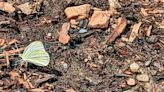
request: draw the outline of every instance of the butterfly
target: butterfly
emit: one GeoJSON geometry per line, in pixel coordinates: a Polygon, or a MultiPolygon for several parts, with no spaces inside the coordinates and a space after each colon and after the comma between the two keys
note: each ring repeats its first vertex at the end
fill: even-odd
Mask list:
{"type": "Polygon", "coordinates": [[[50,60],[50,56],[49,55],[46,51],[44,47],[42,42],[40,41],[35,41],[31,43],[25,48],[24,53],[19,56],[21,57],[23,61],[31,63],[38,66],[47,66],[49,64],[50,60]]]}

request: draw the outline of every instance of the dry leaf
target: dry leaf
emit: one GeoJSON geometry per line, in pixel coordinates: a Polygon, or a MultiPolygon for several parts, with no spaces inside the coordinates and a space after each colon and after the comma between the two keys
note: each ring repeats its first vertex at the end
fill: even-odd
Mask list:
{"type": "Polygon", "coordinates": [[[146,36],[150,36],[152,28],[152,25],[150,25],[146,32],[146,36]]]}
{"type": "Polygon", "coordinates": [[[131,42],[133,42],[136,37],[138,36],[138,32],[140,27],[142,23],[143,22],[140,22],[134,25],[131,33],[128,41],[131,42]]]}
{"type": "Polygon", "coordinates": [[[106,43],[107,44],[109,45],[111,43],[123,32],[127,24],[127,20],[123,17],[121,17],[117,20],[119,20],[118,26],[117,26],[112,34],[108,39],[106,43]]]}
{"type": "Polygon", "coordinates": [[[108,11],[94,11],[94,12],[89,22],[88,26],[92,28],[107,28],[108,26],[109,21],[110,17],[110,15],[108,11]]]}
{"type": "Polygon", "coordinates": [[[16,9],[12,6],[13,5],[6,2],[0,2],[0,10],[5,11],[9,13],[13,13],[15,10],[16,9]]]}
{"type": "Polygon", "coordinates": [[[70,38],[69,34],[68,36],[68,31],[70,28],[70,23],[64,23],[62,26],[62,27],[59,33],[59,42],[64,43],[62,44],[67,44],[69,42],[70,38]]]}
{"type": "Polygon", "coordinates": [[[17,6],[23,13],[28,15],[32,13],[33,9],[32,10],[32,5],[28,2],[23,4],[22,4],[18,6],[17,6]]]}
{"type": "Polygon", "coordinates": [[[66,8],[64,11],[67,17],[67,18],[71,19],[69,18],[74,18],[83,19],[87,17],[89,12],[91,8],[91,5],[89,4],[83,4],[85,5],[75,6],[66,8]]]}
{"type": "Polygon", "coordinates": [[[5,42],[5,40],[4,39],[0,39],[0,46],[3,46],[5,42]]]}

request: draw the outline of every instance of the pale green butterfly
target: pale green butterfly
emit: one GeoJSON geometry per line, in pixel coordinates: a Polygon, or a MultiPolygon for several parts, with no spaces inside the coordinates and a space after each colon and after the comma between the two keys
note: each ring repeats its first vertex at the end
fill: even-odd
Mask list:
{"type": "Polygon", "coordinates": [[[26,47],[23,53],[23,54],[20,55],[20,57],[21,57],[23,61],[28,62],[34,64],[38,66],[47,66],[49,64],[50,58],[49,54],[46,52],[44,47],[41,41],[35,41],[33,42],[26,47]]]}

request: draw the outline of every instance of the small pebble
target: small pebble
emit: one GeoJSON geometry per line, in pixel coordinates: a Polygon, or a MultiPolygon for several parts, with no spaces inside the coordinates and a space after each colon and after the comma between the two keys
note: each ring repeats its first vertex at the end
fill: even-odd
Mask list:
{"type": "Polygon", "coordinates": [[[154,43],[158,41],[158,37],[155,35],[153,35],[151,36],[146,39],[148,43],[149,42],[150,43],[154,43]]]}
{"type": "Polygon", "coordinates": [[[126,44],[122,42],[118,42],[117,44],[116,42],[116,46],[118,46],[120,48],[125,46],[126,44]]]}
{"type": "Polygon", "coordinates": [[[147,67],[151,64],[152,60],[150,58],[149,60],[145,62],[145,66],[147,67]]]}
{"type": "Polygon", "coordinates": [[[67,69],[68,68],[68,64],[66,63],[63,64],[64,69],[67,69]]]}
{"type": "Polygon", "coordinates": [[[87,29],[83,29],[83,28],[79,30],[79,33],[86,33],[87,31],[87,29]]]}
{"type": "Polygon", "coordinates": [[[50,37],[51,35],[51,33],[48,33],[47,36],[50,37]]]}
{"type": "Polygon", "coordinates": [[[86,19],[82,20],[81,20],[79,24],[79,27],[84,28],[86,28],[88,24],[89,21],[86,19]]]}
{"type": "Polygon", "coordinates": [[[135,80],[133,78],[129,78],[126,82],[127,82],[127,84],[131,86],[135,85],[135,80]]]}
{"type": "Polygon", "coordinates": [[[131,71],[134,72],[139,72],[139,70],[140,66],[136,63],[132,63],[130,66],[131,71]]]}
{"type": "Polygon", "coordinates": [[[152,92],[151,89],[152,91],[153,87],[151,83],[145,83],[144,87],[146,90],[146,92],[152,92]]]}
{"type": "Polygon", "coordinates": [[[155,62],[152,64],[160,70],[158,71],[163,71],[164,69],[164,68],[161,64],[160,66],[160,63],[155,62]]]}
{"type": "Polygon", "coordinates": [[[149,80],[149,76],[145,74],[139,74],[141,75],[137,75],[136,78],[138,81],[144,82],[148,82],[149,80]]]}

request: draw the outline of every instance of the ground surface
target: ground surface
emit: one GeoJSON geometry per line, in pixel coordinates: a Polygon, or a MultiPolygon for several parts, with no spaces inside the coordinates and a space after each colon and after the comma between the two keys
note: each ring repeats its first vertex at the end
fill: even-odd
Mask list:
{"type": "MultiPolygon", "coordinates": [[[[15,67],[13,63],[19,59],[17,55],[10,57],[11,65],[10,69],[1,63],[0,86],[1,92],[6,91],[21,92],[30,91],[30,87],[31,88],[35,89],[34,92],[47,90],[48,91],[59,92],[63,92],[67,90],[67,92],[74,92],[67,89],[72,89],[78,92],[122,92],[128,90],[134,90],[129,92],[163,92],[162,87],[164,87],[164,46],[164,29],[160,28],[156,25],[156,21],[160,23],[164,20],[164,16],[156,14],[152,14],[144,18],[141,13],[141,7],[148,8],[164,9],[164,5],[162,2],[157,4],[154,0],[150,0],[148,4],[144,5],[140,0],[134,0],[134,2],[130,2],[129,0],[120,0],[120,5],[123,7],[116,9],[119,13],[113,17],[113,20],[117,19],[119,16],[124,15],[128,21],[128,24],[125,30],[113,43],[108,46],[103,45],[105,41],[113,31],[112,24],[110,22],[108,28],[104,29],[88,29],[88,32],[83,34],[79,34],[77,29],[70,28],[69,33],[71,39],[68,44],[64,45],[58,41],[58,33],[63,23],[70,21],[64,14],[64,9],[69,6],[74,6],[88,3],[98,8],[105,10],[109,9],[109,5],[107,0],[74,0],[69,4],[64,0],[43,0],[44,2],[39,12],[30,15],[26,15],[19,13],[10,14],[0,10],[0,19],[3,19],[5,17],[15,20],[15,22],[7,25],[1,25],[1,29],[3,28],[4,31],[0,32],[0,37],[8,41],[16,39],[20,42],[16,44],[19,47],[24,47],[33,41],[37,40],[41,40],[43,42],[46,49],[51,56],[51,60],[49,65],[45,67],[40,67],[29,64],[27,68],[19,66],[15,67]],[[142,24],[140,28],[140,32],[138,36],[132,43],[128,43],[121,40],[122,36],[128,36],[133,25],[142,20],[142,24]],[[132,73],[129,69],[130,64],[135,62],[141,66],[141,73],[144,74],[148,75],[150,79],[148,82],[141,82],[136,79],[136,75],[140,73],[132,73]],[[33,86],[31,87],[23,85],[15,79],[11,77],[11,72],[15,72],[18,73],[20,78],[26,77],[31,84],[33,86]],[[145,31],[150,25],[153,25],[151,35],[147,37],[144,35],[145,31]],[[126,82],[128,78],[132,78],[136,80],[135,86],[129,86],[126,82]],[[45,24],[40,22],[45,18],[52,20],[52,23],[45,24]],[[126,45],[120,48],[117,43],[122,42],[126,45]],[[52,34],[51,37],[47,37],[48,32],[52,34]]],[[[20,4],[27,2],[33,2],[33,0],[17,0],[17,3],[20,4]]],[[[8,48],[4,50],[12,50],[12,45],[8,48]]],[[[13,0],[5,0],[9,2],[13,0]]]]}

